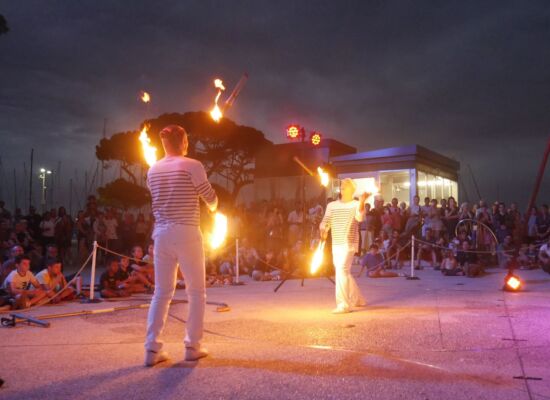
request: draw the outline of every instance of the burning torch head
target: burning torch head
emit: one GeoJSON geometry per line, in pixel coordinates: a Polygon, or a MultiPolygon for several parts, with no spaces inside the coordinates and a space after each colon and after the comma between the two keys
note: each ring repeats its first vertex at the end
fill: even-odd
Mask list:
{"type": "Polygon", "coordinates": [[[188,148],[188,141],[187,134],[184,128],[178,125],[169,125],[161,130],[160,135],[159,133],[166,155],[186,155],[188,148]]]}

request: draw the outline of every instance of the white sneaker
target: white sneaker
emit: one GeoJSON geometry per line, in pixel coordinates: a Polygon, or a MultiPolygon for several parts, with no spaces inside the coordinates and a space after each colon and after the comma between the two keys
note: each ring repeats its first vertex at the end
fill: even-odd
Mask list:
{"type": "Polygon", "coordinates": [[[343,314],[352,312],[347,308],[342,308],[338,307],[333,310],[332,309],[332,314],[343,314]]]}
{"type": "Polygon", "coordinates": [[[167,352],[163,351],[156,352],[149,350],[147,350],[145,356],[145,360],[144,365],[147,367],[151,367],[159,363],[169,360],[169,356],[167,352]]]}
{"type": "Polygon", "coordinates": [[[184,356],[185,361],[196,361],[202,358],[207,357],[209,353],[207,349],[201,346],[198,350],[192,347],[186,347],[185,352],[185,358],[184,356]]]}

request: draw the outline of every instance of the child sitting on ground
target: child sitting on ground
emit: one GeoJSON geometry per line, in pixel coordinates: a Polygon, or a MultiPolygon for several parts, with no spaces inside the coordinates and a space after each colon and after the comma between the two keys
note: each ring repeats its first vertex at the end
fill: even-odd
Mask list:
{"type": "Polygon", "coordinates": [[[129,291],[119,286],[123,283],[119,280],[118,270],[119,272],[119,262],[114,258],[112,258],[107,261],[106,271],[101,275],[100,280],[100,290],[101,296],[105,298],[109,298],[126,297],[130,295],[129,291]]]}
{"type": "Polygon", "coordinates": [[[152,277],[154,273],[153,265],[143,261],[143,249],[138,244],[132,248],[131,257],[132,255],[131,268],[139,277],[140,281],[144,283],[146,287],[151,292],[154,284],[152,277]]]}
{"type": "Polygon", "coordinates": [[[459,265],[453,253],[454,253],[453,249],[449,249],[444,251],[444,256],[441,263],[441,273],[445,276],[463,276],[464,274],[463,270],[459,265]]]}
{"type": "Polygon", "coordinates": [[[367,269],[367,276],[371,278],[393,277],[397,277],[400,275],[397,273],[384,270],[385,262],[383,256],[380,254],[378,245],[372,244],[369,248],[369,252],[362,258],[361,263],[362,268],[361,271],[366,267],[367,269]]]}

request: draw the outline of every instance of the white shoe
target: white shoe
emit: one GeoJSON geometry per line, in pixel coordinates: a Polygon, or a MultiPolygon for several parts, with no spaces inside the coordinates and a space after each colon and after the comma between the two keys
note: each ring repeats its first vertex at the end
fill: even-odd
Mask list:
{"type": "Polygon", "coordinates": [[[159,363],[169,360],[169,356],[167,352],[163,351],[155,352],[151,350],[147,350],[145,356],[145,360],[144,365],[147,367],[151,367],[159,363]]]}
{"type": "Polygon", "coordinates": [[[184,356],[185,361],[196,361],[202,358],[207,357],[209,353],[207,349],[201,346],[198,350],[192,347],[186,347],[185,352],[185,358],[184,356]]]}
{"type": "Polygon", "coordinates": [[[347,308],[342,308],[338,307],[333,310],[332,309],[332,314],[343,314],[352,312],[347,308]]]}

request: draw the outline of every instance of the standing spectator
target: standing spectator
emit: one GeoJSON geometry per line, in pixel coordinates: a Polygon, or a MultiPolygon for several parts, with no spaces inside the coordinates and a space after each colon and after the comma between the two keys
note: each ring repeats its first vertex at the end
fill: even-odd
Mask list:
{"type": "Polygon", "coordinates": [[[447,208],[444,215],[444,222],[448,235],[449,233],[449,238],[453,238],[455,235],[456,227],[459,220],[459,210],[455,199],[452,196],[448,198],[447,208]]]}
{"type": "Polygon", "coordinates": [[[122,222],[119,228],[119,242],[120,244],[119,249],[122,253],[126,253],[130,248],[134,244],[144,245],[142,242],[137,242],[136,233],[136,223],[134,222],[134,218],[133,213],[127,212],[124,217],[122,222]]]}
{"type": "Polygon", "coordinates": [[[52,212],[46,212],[40,224],[42,243],[44,245],[53,244],[55,241],[55,220],[51,213],[52,212]]]}
{"type": "Polygon", "coordinates": [[[431,223],[430,225],[432,229],[434,236],[436,240],[440,238],[441,234],[444,230],[444,225],[442,219],[442,213],[441,215],[442,210],[438,206],[438,202],[436,199],[432,199],[430,203],[430,214],[431,212],[430,219],[431,223]]]}
{"type": "Polygon", "coordinates": [[[282,214],[279,209],[280,208],[275,207],[269,214],[267,220],[267,236],[266,241],[268,249],[273,249],[278,251],[283,244],[283,234],[284,222],[282,214]]]}
{"type": "Polygon", "coordinates": [[[140,246],[144,246],[146,241],[146,236],[149,229],[148,225],[146,221],[143,213],[139,213],[136,221],[135,232],[135,243],[139,245],[140,246]]]}
{"type": "Polygon", "coordinates": [[[493,216],[492,224],[499,243],[503,242],[505,237],[511,234],[509,227],[510,223],[506,208],[505,203],[501,202],[498,205],[497,209],[493,216]]]}
{"type": "Polygon", "coordinates": [[[537,218],[538,214],[537,209],[536,207],[532,207],[530,210],[529,214],[527,217],[527,236],[529,243],[534,243],[538,238],[537,218]]]}
{"type": "Polygon", "coordinates": [[[89,252],[89,248],[87,243],[88,235],[88,227],[85,220],[85,214],[83,210],[80,210],[77,215],[76,222],[78,257],[79,263],[80,265],[85,261],[88,256],[89,252]]]}
{"type": "Polygon", "coordinates": [[[417,231],[420,226],[421,222],[421,208],[419,204],[420,200],[419,196],[415,195],[413,199],[413,204],[411,204],[408,210],[408,218],[405,227],[405,234],[408,236],[413,234],[417,231]]]}
{"type": "Polygon", "coordinates": [[[5,207],[5,202],[2,200],[0,200],[0,218],[7,219],[11,219],[11,214],[5,207]]]}
{"type": "Polygon", "coordinates": [[[289,213],[287,220],[288,224],[288,241],[290,245],[293,245],[300,236],[302,224],[303,224],[303,214],[300,203],[295,203],[295,209],[289,213]]]}
{"type": "Polygon", "coordinates": [[[114,251],[119,251],[118,240],[118,233],[117,235],[118,222],[116,218],[112,209],[109,209],[105,215],[103,222],[105,226],[105,230],[104,234],[105,240],[105,245],[108,249],[112,249],[114,251]]]}
{"type": "Polygon", "coordinates": [[[41,233],[40,224],[42,219],[40,215],[36,213],[35,207],[31,206],[29,208],[29,213],[25,218],[28,222],[28,229],[31,235],[34,239],[36,239],[40,238],[41,233]]]}
{"type": "Polygon", "coordinates": [[[66,258],[71,257],[71,253],[73,226],[72,220],[70,216],[66,213],[66,209],[63,207],[59,207],[58,212],[58,216],[56,221],[54,230],[55,234],[55,242],[59,251],[59,255],[61,262],[65,262],[66,258]]]}
{"type": "Polygon", "coordinates": [[[550,236],[550,218],[549,209],[548,205],[544,204],[540,208],[540,212],[536,219],[537,232],[537,236],[539,240],[547,240],[550,236]]]}

